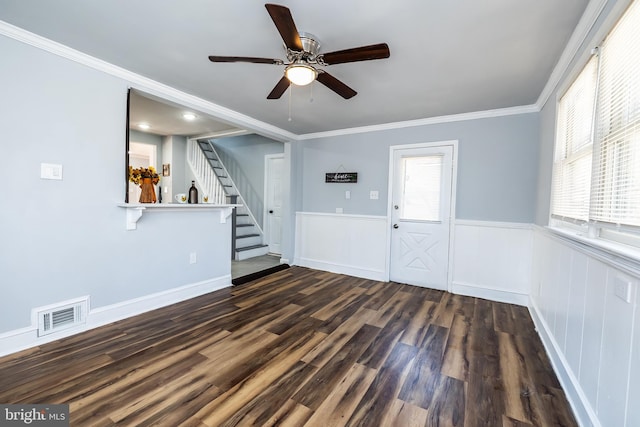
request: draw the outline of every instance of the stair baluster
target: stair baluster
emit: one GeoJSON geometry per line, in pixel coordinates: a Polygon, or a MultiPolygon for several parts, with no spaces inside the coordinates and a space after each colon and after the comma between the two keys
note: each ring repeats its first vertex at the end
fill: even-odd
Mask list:
{"type": "Polygon", "coordinates": [[[208,195],[211,203],[220,204],[241,204],[233,210],[232,219],[232,259],[241,260],[268,253],[268,245],[263,244],[263,232],[246,203],[221,161],[213,145],[208,141],[200,141],[188,139],[187,159],[198,185],[202,189],[203,193],[208,195]],[[222,183],[223,179],[229,182],[229,184],[222,183]],[[241,234],[237,232],[243,230],[241,234]],[[238,221],[240,216],[242,220],[238,221]]]}

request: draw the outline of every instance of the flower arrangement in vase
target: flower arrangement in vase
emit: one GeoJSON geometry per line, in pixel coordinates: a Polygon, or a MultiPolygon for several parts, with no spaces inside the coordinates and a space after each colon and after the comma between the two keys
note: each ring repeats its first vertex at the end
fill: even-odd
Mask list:
{"type": "Polygon", "coordinates": [[[141,194],[139,200],[140,203],[153,203],[157,202],[154,186],[159,183],[160,177],[153,166],[145,167],[134,168],[130,166],[129,169],[129,180],[135,184],[140,186],[141,190],[141,194]]]}

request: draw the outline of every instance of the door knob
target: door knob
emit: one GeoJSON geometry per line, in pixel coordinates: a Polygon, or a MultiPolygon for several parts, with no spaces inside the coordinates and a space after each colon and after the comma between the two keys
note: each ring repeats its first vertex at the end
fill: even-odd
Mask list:
{"type": "Polygon", "coordinates": [[[398,229],[399,228],[398,224],[394,224],[393,227],[394,229],[398,229]]]}
{"type": "Polygon", "coordinates": [[[269,213],[272,214],[275,212],[273,210],[269,210],[269,213]]]}
{"type": "Polygon", "coordinates": [[[398,210],[399,208],[399,206],[398,205],[394,205],[394,209],[398,210]]]}

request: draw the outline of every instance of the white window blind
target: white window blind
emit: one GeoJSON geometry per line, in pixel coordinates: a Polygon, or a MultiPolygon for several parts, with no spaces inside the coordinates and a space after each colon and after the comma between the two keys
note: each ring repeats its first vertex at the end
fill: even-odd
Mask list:
{"type": "Polygon", "coordinates": [[[589,214],[589,200],[592,164],[593,132],[593,124],[596,92],[597,70],[598,64],[594,55],[559,101],[558,110],[552,186],[552,201],[551,212],[553,216],[572,220],[587,221],[589,214]]]}
{"type": "Polygon", "coordinates": [[[440,221],[441,203],[440,205],[441,182],[443,163],[443,155],[433,155],[431,156],[409,157],[403,158],[403,163],[402,200],[400,204],[400,219],[406,219],[432,221],[440,221]]]}
{"type": "Polygon", "coordinates": [[[640,1],[635,1],[602,44],[600,56],[600,69],[598,86],[597,132],[594,153],[595,159],[592,180],[592,191],[590,209],[590,219],[607,223],[640,226],[640,1]]]}

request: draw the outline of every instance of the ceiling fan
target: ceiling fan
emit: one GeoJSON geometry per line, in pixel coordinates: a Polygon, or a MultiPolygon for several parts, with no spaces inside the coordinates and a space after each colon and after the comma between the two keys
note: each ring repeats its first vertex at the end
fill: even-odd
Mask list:
{"type": "Polygon", "coordinates": [[[387,43],[382,43],[326,53],[319,53],[320,43],[316,37],[307,33],[299,33],[294,23],[289,7],[273,4],[264,4],[281,36],[286,50],[287,62],[277,59],[254,57],[230,56],[209,56],[209,60],[213,62],[243,62],[278,65],[286,65],[284,75],[269,94],[266,99],[279,99],[291,84],[306,85],[316,80],[346,99],[352,98],[357,92],[318,66],[325,66],[344,63],[387,58],[391,55],[387,43]]]}

